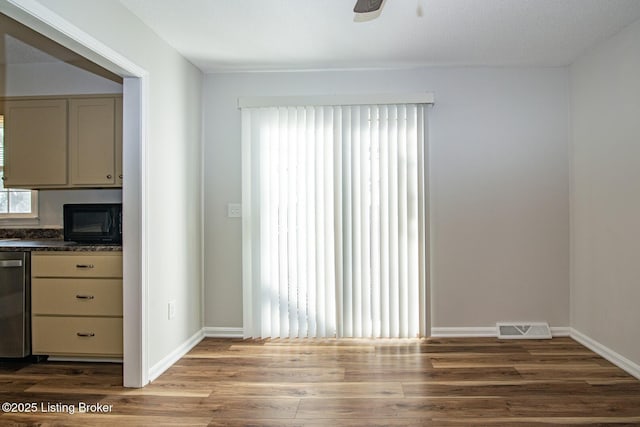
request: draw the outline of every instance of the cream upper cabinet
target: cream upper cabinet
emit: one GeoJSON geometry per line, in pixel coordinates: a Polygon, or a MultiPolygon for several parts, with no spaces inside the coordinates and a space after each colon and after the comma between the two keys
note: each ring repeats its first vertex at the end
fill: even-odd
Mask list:
{"type": "Polygon", "coordinates": [[[116,180],[115,186],[122,187],[123,181],[123,107],[122,98],[115,98],[115,132],[116,130],[115,139],[115,150],[116,156],[115,160],[116,180]]]}
{"type": "Polygon", "coordinates": [[[22,187],[26,188],[41,187],[63,187],[68,184],[67,177],[67,99],[47,99],[45,100],[13,100],[5,102],[5,150],[4,173],[3,179],[5,187],[22,187]]]}
{"type": "Polygon", "coordinates": [[[85,186],[110,186],[115,185],[117,176],[116,167],[116,153],[115,142],[116,138],[115,119],[115,100],[111,98],[87,98],[85,99],[70,99],[69,104],[69,123],[70,177],[71,185],[85,186]]]}
{"type": "Polygon", "coordinates": [[[122,97],[118,95],[87,95],[21,99],[5,99],[5,143],[4,186],[10,188],[84,188],[122,187],[122,97]]]}

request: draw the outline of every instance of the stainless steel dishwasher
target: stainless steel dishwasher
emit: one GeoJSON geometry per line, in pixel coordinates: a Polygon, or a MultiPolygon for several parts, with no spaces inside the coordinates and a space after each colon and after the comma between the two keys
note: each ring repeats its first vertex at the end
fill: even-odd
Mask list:
{"type": "Polygon", "coordinates": [[[0,252],[0,357],[7,358],[21,358],[31,355],[31,323],[30,280],[30,252],[12,251],[10,252],[0,252]]]}

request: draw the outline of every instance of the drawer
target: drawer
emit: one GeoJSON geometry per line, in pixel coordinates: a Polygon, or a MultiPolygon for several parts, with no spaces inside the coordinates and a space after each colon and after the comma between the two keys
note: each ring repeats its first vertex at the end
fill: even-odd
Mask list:
{"type": "Polygon", "coordinates": [[[63,278],[34,278],[32,282],[32,314],[74,315],[121,316],[123,312],[122,303],[122,279],[85,279],[63,278]]]}
{"type": "Polygon", "coordinates": [[[118,356],[122,356],[122,318],[61,317],[33,316],[32,321],[32,354],[61,355],[118,356]]]}
{"type": "Polygon", "coordinates": [[[102,277],[111,278],[122,278],[122,254],[105,252],[85,253],[80,254],[76,253],[64,253],[34,252],[32,255],[32,277],[91,277],[98,278],[102,277]]]}

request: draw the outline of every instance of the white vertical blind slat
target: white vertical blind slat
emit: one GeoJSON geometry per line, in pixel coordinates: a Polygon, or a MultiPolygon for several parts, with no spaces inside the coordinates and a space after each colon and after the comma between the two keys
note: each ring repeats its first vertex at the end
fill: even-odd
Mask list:
{"type": "Polygon", "coordinates": [[[417,114],[418,152],[417,156],[418,172],[418,230],[419,238],[418,242],[419,276],[418,280],[419,292],[419,318],[418,333],[422,336],[427,335],[427,307],[429,307],[428,294],[426,287],[427,280],[428,256],[427,246],[429,238],[428,233],[427,202],[429,196],[428,191],[428,179],[427,175],[428,153],[426,146],[426,124],[425,107],[419,104],[417,114]]]}
{"type": "Polygon", "coordinates": [[[419,277],[418,242],[419,238],[418,221],[418,167],[417,160],[418,154],[417,109],[415,104],[407,108],[407,221],[407,227],[408,249],[407,257],[408,281],[408,306],[407,315],[408,325],[407,336],[414,337],[418,334],[419,319],[418,304],[419,285],[418,281],[419,277]]]}
{"type": "Polygon", "coordinates": [[[278,125],[275,129],[275,136],[278,149],[278,195],[277,213],[278,221],[278,259],[279,263],[278,274],[278,296],[276,300],[278,318],[278,326],[275,337],[282,337],[288,335],[284,333],[288,328],[288,268],[287,245],[287,209],[286,211],[288,193],[287,188],[288,177],[287,176],[286,161],[288,156],[287,149],[286,133],[287,123],[286,109],[280,108],[278,111],[278,125]]]}
{"type": "Polygon", "coordinates": [[[297,110],[294,108],[287,108],[287,126],[285,130],[286,134],[287,150],[287,204],[286,208],[287,212],[287,247],[288,269],[288,309],[287,313],[289,326],[285,336],[293,338],[298,336],[298,287],[297,272],[299,260],[298,259],[298,235],[297,212],[297,199],[296,184],[300,177],[300,171],[297,154],[298,150],[297,134],[296,130],[297,122],[297,110]]]}
{"type": "Polygon", "coordinates": [[[390,325],[390,291],[389,287],[390,281],[390,245],[389,228],[390,222],[389,189],[389,112],[388,106],[380,106],[380,112],[381,116],[380,125],[380,206],[381,210],[380,219],[380,289],[381,311],[381,337],[387,337],[391,336],[390,325]]]}
{"type": "Polygon", "coordinates": [[[380,156],[380,110],[379,106],[372,106],[371,111],[371,142],[370,157],[371,177],[370,181],[371,191],[371,225],[370,230],[371,238],[370,251],[371,259],[370,263],[371,279],[371,337],[381,337],[381,313],[380,270],[381,259],[380,248],[380,238],[381,234],[380,223],[380,164],[379,160],[380,156]]]}
{"type": "Polygon", "coordinates": [[[353,256],[354,252],[353,245],[353,224],[351,220],[353,216],[353,187],[352,183],[353,167],[353,134],[352,130],[353,124],[353,112],[351,107],[345,107],[343,113],[343,165],[344,171],[341,186],[344,192],[343,197],[342,219],[343,227],[343,263],[344,267],[343,278],[342,332],[342,336],[347,337],[353,337],[354,332],[353,327],[354,323],[353,314],[354,303],[353,298],[354,275],[353,268],[353,256]]]}
{"type": "Polygon", "coordinates": [[[362,280],[362,330],[361,335],[369,338],[372,334],[371,289],[371,195],[371,108],[368,106],[361,106],[361,122],[360,126],[361,132],[361,149],[360,153],[361,165],[361,226],[362,256],[361,274],[362,280]]]}
{"type": "Polygon", "coordinates": [[[280,161],[277,126],[279,121],[279,114],[278,110],[271,111],[267,127],[266,141],[270,149],[271,157],[269,197],[271,201],[269,205],[270,217],[270,240],[276,245],[270,247],[268,256],[271,267],[270,282],[265,294],[265,299],[270,306],[269,310],[271,315],[270,324],[268,328],[269,336],[278,336],[280,319],[279,310],[279,293],[280,289],[279,284],[280,276],[279,272],[280,266],[278,233],[279,231],[279,221],[277,209],[279,203],[279,186],[280,182],[278,169],[280,161]]]}
{"type": "Polygon", "coordinates": [[[323,338],[324,334],[325,319],[324,316],[324,290],[323,283],[325,279],[324,274],[325,270],[324,259],[324,217],[325,213],[324,206],[324,180],[323,176],[324,168],[324,137],[323,132],[324,128],[323,123],[324,118],[322,109],[317,109],[315,116],[315,164],[314,168],[315,174],[315,189],[314,193],[316,206],[315,226],[316,242],[316,268],[315,310],[317,319],[316,330],[316,335],[323,338]]]}
{"type": "Polygon", "coordinates": [[[361,110],[357,107],[352,107],[354,121],[357,125],[352,127],[353,142],[352,161],[353,166],[352,175],[352,215],[351,219],[353,223],[353,297],[353,318],[354,322],[353,331],[354,336],[358,337],[362,336],[362,241],[361,237],[362,233],[362,209],[361,158],[361,110]]]}
{"type": "Polygon", "coordinates": [[[399,243],[398,247],[399,279],[399,302],[400,336],[407,336],[408,330],[407,320],[408,300],[408,278],[407,247],[408,243],[407,222],[407,161],[406,110],[405,106],[398,106],[398,181],[398,227],[399,243]]]}
{"type": "Polygon", "coordinates": [[[307,158],[308,142],[306,138],[306,109],[298,107],[297,110],[297,122],[296,135],[297,135],[299,175],[296,184],[296,195],[297,203],[296,210],[298,229],[298,279],[298,337],[303,337],[307,335],[308,316],[307,281],[307,255],[306,250],[307,246],[308,232],[305,195],[307,191],[307,183],[308,179],[307,170],[307,158]]]}
{"type": "Polygon", "coordinates": [[[335,279],[335,283],[333,291],[335,296],[335,330],[337,338],[343,336],[343,294],[344,290],[343,283],[343,273],[344,269],[343,260],[343,224],[342,220],[343,200],[342,186],[343,176],[342,172],[343,168],[343,164],[342,160],[343,154],[343,116],[342,107],[336,106],[334,109],[333,131],[334,139],[334,151],[333,155],[334,173],[333,181],[334,201],[334,231],[335,235],[333,247],[334,247],[335,279]]]}
{"type": "MultiPolygon", "coordinates": [[[[254,289],[260,289],[262,277],[260,269],[255,264],[255,258],[252,254],[256,247],[254,238],[261,233],[256,229],[253,222],[260,219],[261,215],[247,215],[247,212],[256,212],[255,206],[260,204],[254,199],[260,196],[253,194],[260,190],[253,187],[254,171],[260,166],[255,164],[252,158],[259,149],[254,142],[254,136],[252,132],[252,127],[257,125],[257,120],[252,118],[252,110],[244,109],[241,113],[241,155],[243,167],[242,172],[242,200],[244,217],[242,223],[242,254],[243,284],[243,338],[249,338],[260,335],[261,331],[256,329],[260,324],[260,320],[255,318],[254,313],[260,314],[261,310],[256,302],[254,289]]],[[[258,248],[256,252],[260,253],[258,248]]]]}
{"type": "Polygon", "coordinates": [[[397,106],[394,105],[390,107],[390,112],[388,133],[389,143],[389,162],[388,166],[389,180],[389,251],[389,332],[390,336],[400,336],[399,310],[399,289],[400,285],[399,274],[399,264],[398,259],[399,249],[398,218],[399,214],[398,187],[398,115],[397,106]]]}
{"type": "Polygon", "coordinates": [[[324,248],[325,252],[324,257],[324,275],[325,279],[322,283],[324,288],[323,293],[323,301],[322,305],[325,311],[324,320],[325,318],[324,333],[324,337],[334,337],[336,332],[336,314],[335,287],[334,283],[335,277],[335,236],[334,232],[335,228],[334,219],[335,208],[334,201],[335,197],[334,192],[334,150],[335,146],[334,135],[334,107],[324,107],[325,112],[324,119],[324,142],[324,204],[325,208],[324,215],[324,248]]]}
{"type": "Polygon", "coordinates": [[[315,110],[312,108],[308,108],[307,129],[307,138],[310,140],[307,167],[308,180],[306,197],[307,201],[307,222],[309,229],[309,235],[307,256],[308,262],[308,302],[310,315],[308,321],[309,336],[316,336],[317,332],[316,299],[317,264],[316,247],[316,213],[317,209],[315,193],[316,189],[316,159],[317,153],[316,123],[315,110]]]}

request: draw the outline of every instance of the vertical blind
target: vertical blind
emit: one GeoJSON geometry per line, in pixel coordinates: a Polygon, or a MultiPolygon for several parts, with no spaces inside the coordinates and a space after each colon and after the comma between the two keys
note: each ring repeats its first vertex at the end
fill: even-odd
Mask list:
{"type": "Polygon", "coordinates": [[[425,113],[422,104],[271,107],[242,109],[243,179],[243,300],[245,337],[414,337],[424,334],[426,257],[425,238],[426,194],[425,163],[425,113]]]}

